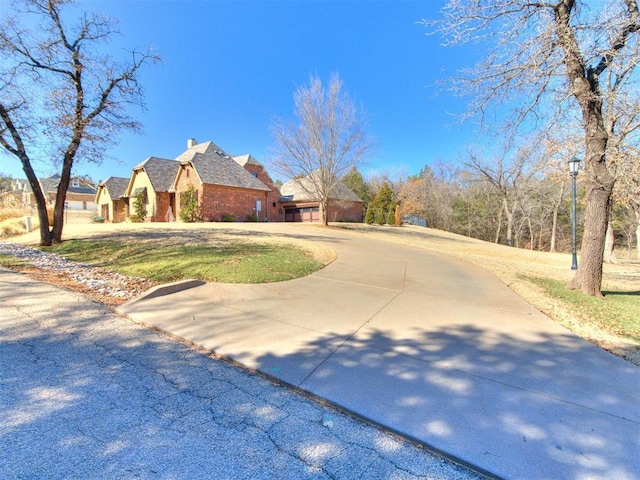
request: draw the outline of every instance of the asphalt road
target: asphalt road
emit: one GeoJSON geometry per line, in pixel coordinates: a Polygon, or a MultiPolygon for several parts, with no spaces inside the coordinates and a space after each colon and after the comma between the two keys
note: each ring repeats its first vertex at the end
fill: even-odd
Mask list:
{"type": "Polygon", "coordinates": [[[196,479],[205,478],[228,479],[415,479],[473,479],[479,476],[415,445],[236,366],[196,350],[167,335],[135,323],[78,294],[32,280],[26,276],[0,269],[0,479],[196,479]]]}

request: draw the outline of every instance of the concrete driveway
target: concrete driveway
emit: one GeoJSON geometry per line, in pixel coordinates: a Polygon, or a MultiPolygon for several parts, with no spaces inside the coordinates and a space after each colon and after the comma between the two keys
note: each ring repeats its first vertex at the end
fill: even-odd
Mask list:
{"type": "Polygon", "coordinates": [[[310,277],[276,284],[252,285],[207,284],[168,295],[137,299],[121,307],[120,312],[138,321],[158,327],[331,402],[494,475],[505,478],[548,479],[640,479],[640,369],[584,341],[532,308],[487,271],[463,262],[417,249],[335,230],[291,228],[289,234],[326,244],[336,251],[338,259],[310,277]]]}
{"type": "Polygon", "coordinates": [[[231,364],[203,354],[163,334],[130,321],[79,294],[0,268],[0,476],[1,480],[174,479],[258,480],[405,479],[478,480],[480,476],[395,436],[231,364]]]}

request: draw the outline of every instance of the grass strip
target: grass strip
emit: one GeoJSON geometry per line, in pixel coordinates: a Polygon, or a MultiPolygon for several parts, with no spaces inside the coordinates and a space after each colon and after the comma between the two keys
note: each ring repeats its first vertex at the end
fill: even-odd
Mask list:
{"type": "Polygon", "coordinates": [[[603,299],[586,295],[582,292],[568,289],[564,282],[558,280],[546,278],[525,276],[525,279],[542,288],[546,294],[562,302],[584,321],[596,326],[607,332],[640,341],[640,291],[604,291],[605,298],[603,299]]]}
{"type": "Polygon", "coordinates": [[[178,244],[164,243],[157,240],[145,242],[126,242],[110,240],[84,240],[72,239],[42,250],[55,253],[73,260],[128,275],[140,277],[163,283],[187,279],[198,279],[209,282],[232,283],[262,283],[282,281],[303,277],[318,270],[324,266],[303,249],[292,245],[284,244],[268,244],[232,241],[220,241],[214,244],[178,244]]]}
{"type": "Polygon", "coordinates": [[[0,266],[10,269],[17,269],[29,267],[32,267],[31,263],[17,257],[10,255],[0,253],[0,266]]]}

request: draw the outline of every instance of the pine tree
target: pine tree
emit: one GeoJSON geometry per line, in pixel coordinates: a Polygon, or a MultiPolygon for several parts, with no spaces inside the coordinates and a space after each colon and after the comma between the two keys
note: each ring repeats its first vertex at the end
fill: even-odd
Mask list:
{"type": "Polygon", "coordinates": [[[393,202],[389,207],[387,214],[387,217],[386,224],[391,225],[395,225],[395,205],[393,202]]]}
{"type": "Polygon", "coordinates": [[[369,224],[369,225],[373,224],[375,220],[374,209],[373,209],[371,204],[370,203],[367,207],[365,218],[365,223],[369,224]]]}

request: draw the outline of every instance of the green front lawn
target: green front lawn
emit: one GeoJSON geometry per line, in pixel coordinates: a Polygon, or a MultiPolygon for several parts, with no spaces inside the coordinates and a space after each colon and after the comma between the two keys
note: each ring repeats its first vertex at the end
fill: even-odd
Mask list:
{"type": "Polygon", "coordinates": [[[58,254],[73,260],[128,275],[141,277],[163,283],[187,279],[198,279],[209,282],[234,283],[262,283],[288,280],[305,276],[318,270],[324,266],[303,249],[289,244],[268,244],[232,241],[219,241],[211,245],[205,244],[191,245],[164,243],[160,240],[129,242],[103,239],[97,240],[77,240],[73,239],[51,247],[44,248],[44,250],[58,254]]]}

